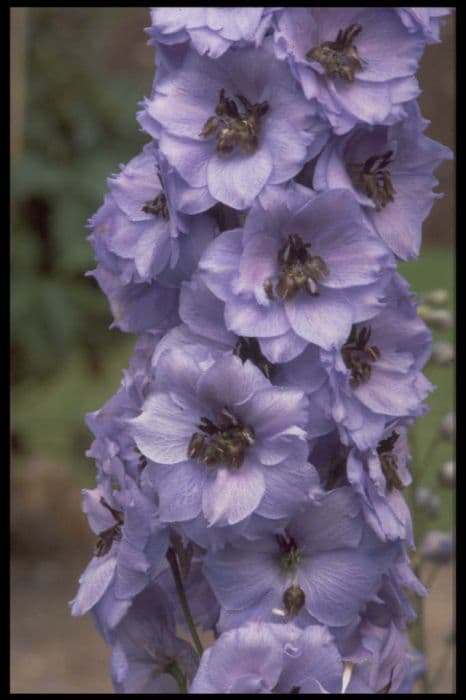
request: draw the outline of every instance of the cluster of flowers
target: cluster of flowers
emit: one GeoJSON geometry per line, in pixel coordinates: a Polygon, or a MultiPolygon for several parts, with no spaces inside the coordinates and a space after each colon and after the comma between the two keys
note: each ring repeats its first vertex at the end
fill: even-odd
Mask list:
{"type": "Polygon", "coordinates": [[[92,273],[108,298],[118,329],[141,334],[117,395],[87,419],[95,439],[88,453],[97,463],[97,488],[84,491],[84,510],[97,539],[94,555],[82,576],[71,610],[75,616],[91,611],[105,640],[112,645],[112,678],[117,692],[282,692],[286,693],[401,692],[411,687],[418,658],[403,633],[414,614],[405,590],[426,593],[410,569],[406,547],[413,547],[412,522],[401,490],[410,483],[406,429],[425,409],[422,402],[432,387],[420,371],[431,353],[431,333],[419,317],[409,287],[396,270],[396,259],[408,260],[419,254],[422,224],[435,200],[433,171],[451,152],[423,134],[426,124],[415,101],[420,92],[415,75],[425,44],[438,42],[443,8],[152,8],[151,42],[157,44],[157,79],[137,118],[152,141],[109,182],[110,193],[90,222],[98,266],[92,273]],[[216,641],[204,653],[196,627],[213,632],[216,641]],[[176,633],[183,627],[191,633],[195,649],[176,633]]]}

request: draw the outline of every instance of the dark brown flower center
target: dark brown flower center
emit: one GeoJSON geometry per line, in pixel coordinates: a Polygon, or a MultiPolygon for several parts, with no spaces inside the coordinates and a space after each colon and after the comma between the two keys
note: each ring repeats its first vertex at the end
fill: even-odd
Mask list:
{"type": "Polygon", "coordinates": [[[351,372],[351,386],[356,387],[370,379],[372,370],[372,364],[376,362],[380,357],[380,350],[374,345],[369,345],[369,341],[371,336],[371,330],[370,326],[361,328],[358,333],[355,325],[353,325],[348,339],[341,349],[341,353],[346,366],[351,372]]]}
{"type": "Polygon", "coordinates": [[[219,466],[223,465],[231,469],[237,469],[242,466],[248,449],[255,441],[255,432],[251,426],[243,426],[227,408],[220,410],[218,426],[208,418],[202,417],[197,427],[203,432],[195,432],[192,436],[188,448],[188,457],[210,466],[219,466]]]}
{"type": "Polygon", "coordinates": [[[143,205],[142,210],[145,213],[155,216],[161,216],[166,221],[168,221],[170,217],[166,196],[164,192],[163,182],[160,171],[160,167],[157,165],[156,167],[158,179],[162,190],[153,200],[149,200],[143,205]]]}
{"type": "Polygon", "coordinates": [[[283,599],[283,603],[286,611],[288,615],[293,616],[297,615],[305,604],[305,594],[303,590],[297,585],[293,584],[284,592],[283,599]]]}
{"type": "Polygon", "coordinates": [[[272,280],[266,280],[263,287],[269,299],[274,300],[278,299],[287,300],[293,299],[301,289],[305,289],[310,296],[319,296],[318,285],[329,273],[326,263],[320,256],[313,256],[309,251],[311,243],[304,243],[300,236],[296,234],[290,234],[284,246],[280,249],[277,257],[280,267],[280,272],[274,289],[272,280]]]}
{"type": "Polygon", "coordinates": [[[384,439],[379,442],[377,449],[382,470],[386,480],[387,491],[391,492],[395,488],[399,490],[404,489],[404,485],[399,477],[397,469],[398,468],[397,457],[393,452],[393,449],[400,435],[394,430],[389,437],[384,439]]]}
{"type": "Polygon", "coordinates": [[[275,374],[276,366],[272,363],[263,355],[258,342],[256,338],[252,337],[239,337],[234,349],[233,353],[240,358],[243,363],[247,360],[249,360],[259,368],[267,379],[271,380],[275,374]]]}
{"type": "Polygon", "coordinates": [[[243,109],[238,108],[235,100],[225,97],[225,91],[222,87],[219,93],[217,104],[215,108],[215,115],[210,117],[205,123],[199,135],[205,138],[216,137],[216,152],[222,156],[230,155],[236,147],[241,154],[251,154],[257,151],[261,129],[261,120],[268,110],[270,105],[266,101],[259,103],[251,104],[247,98],[240,94],[236,95],[243,109]]]}
{"type": "Polygon", "coordinates": [[[161,216],[165,221],[169,220],[169,212],[168,208],[165,194],[162,192],[152,200],[147,201],[142,208],[142,212],[156,216],[161,216]]]}
{"type": "Polygon", "coordinates": [[[373,201],[376,206],[376,211],[379,211],[389,203],[394,201],[394,196],[396,192],[393,187],[390,171],[386,168],[392,163],[393,152],[390,150],[381,155],[374,155],[367,159],[363,164],[355,163],[348,164],[347,169],[354,186],[373,201]]]}
{"type": "Polygon", "coordinates": [[[354,81],[355,72],[363,69],[363,63],[358,54],[358,51],[353,42],[362,30],[361,24],[352,24],[344,30],[339,30],[335,41],[325,41],[320,46],[311,48],[306,54],[306,58],[320,63],[325,70],[327,76],[332,77],[338,77],[347,82],[354,81]]]}
{"type": "Polygon", "coordinates": [[[105,556],[111,548],[114,540],[120,541],[122,537],[121,527],[124,522],[124,515],[123,513],[112,508],[102,496],[100,502],[113,516],[116,522],[116,524],[98,534],[98,538],[94,550],[94,556],[98,557],[105,556]]]}

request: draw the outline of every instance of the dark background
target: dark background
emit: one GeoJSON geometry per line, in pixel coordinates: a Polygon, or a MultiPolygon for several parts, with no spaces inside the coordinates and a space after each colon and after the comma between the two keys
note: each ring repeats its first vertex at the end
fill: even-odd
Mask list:
{"type": "MultiPolygon", "coordinates": [[[[87,240],[86,221],[100,205],[107,187],[105,179],[138,152],[146,141],[134,117],[140,100],[150,92],[154,69],[154,50],[147,46],[143,30],[150,20],[147,8],[18,8],[11,10],[11,87],[12,221],[11,244],[12,284],[11,296],[12,473],[12,668],[12,692],[112,692],[107,666],[108,650],[97,634],[90,618],[70,618],[67,603],[76,593],[78,576],[90,557],[94,539],[80,510],[80,488],[94,486],[95,466],[83,456],[92,438],[84,423],[84,413],[99,408],[117,388],[135,338],[107,328],[112,321],[105,297],[84,273],[93,267],[92,249],[87,240]]],[[[454,164],[446,161],[437,172],[444,198],[437,202],[424,229],[424,258],[403,270],[419,292],[443,285],[453,291],[454,191],[454,164]]],[[[449,18],[443,32],[443,43],[426,49],[419,77],[423,93],[420,99],[422,114],[433,122],[426,134],[454,148],[455,41],[454,18],[449,18]]],[[[432,641],[446,632],[452,616],[451,571],[448,567],[439,577],[431,599],[428,618],[432,641]]],[[[453,398],[453,369],[444,382],[443,402],[433,409],[434,416],[451,409],[453,398]]],[[[451,527],[451,500],[446,499],[442,523],[451,527]]],[[[447,677],[445,691],[452,690],[447,677]]]]}

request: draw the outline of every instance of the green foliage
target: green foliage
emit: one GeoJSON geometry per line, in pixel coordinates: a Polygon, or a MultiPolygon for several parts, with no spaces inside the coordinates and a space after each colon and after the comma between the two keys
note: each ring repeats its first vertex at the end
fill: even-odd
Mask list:
{"type": "Polygon", "coordinates": [[[142,135],[135,120],[138,103],[150,90],[153,73],[152,50],[145,46],[144,27],[148,20],[146,10],[122,8],[28,8],[27,23],[25,87],[26,91],[24,144],[23,155],[14,163],[12,195],[13,230],[12,241],[12,321],[13,381],[26,381],[33,376],[49,377],[77,349],[96,367],[106,344],[110,342],[108,328],[111,316],[105,299],[92,278],[83,276],[94,265],[92,248],[87,240],[86,222],[102,202],[108,176],[138,152],[147,138],[142,135]],[[142,61],[140,46],[148,52],[142,61]]]}
{"type": "MultiPolygon", "coordinates": [[[[451,442],[436,439],[440,423],[444,416],[454,410],[455,400],[455,366],[442,367],[430,362],[425,369],[425,374],[436,388],[427,401],[431,411],[419,419],[411,431],[411,445],[414,458],[414,466],[418,474],[417,485],[429,487],[441,497],[441,506],[439,518],[430,524],[432,528],[447,530],[453,526],[453,513],[455,498],[455,492],[449,489],[438,489],[437,480],[437,469],[443,462],[455,459],[454,446],[451,442]]],[[[442,288],[448,290],[449,302],[446,306],[454,313],[455,288],[454,283],[455,278],[454,257],[451,251],[441,248],[424,249],[419,259],[400,266],[400,272],[411,284],[412,288],[421,300],[430,291],[435,288],[442,288]]],[[[433,330],[433,341],[440,340],[455,343],[455,328],[443,331],[433,330]]],[[[412,490],[411,486],[407,493],[412,496],[412,490]]]]}

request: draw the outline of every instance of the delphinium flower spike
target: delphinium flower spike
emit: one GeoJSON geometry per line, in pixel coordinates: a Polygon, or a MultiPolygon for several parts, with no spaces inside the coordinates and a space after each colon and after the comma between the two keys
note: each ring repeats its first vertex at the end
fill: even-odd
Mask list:
{"type": "MultiPolygon", "coordinates": [[[[92,611],[100,633],[112,647],[111,676],[118,693],[409,693],[424,661],[409,642],[405,630],[416,616],[405,589],[421,597],[427,592],[410,567],[408,551],[415,543],[405,492],[411,481],[407,434],[432,386],[421,372],[431,352],[431,333],[420,316],[441,312],[442,295],[426,299],[427,307],[419,309],[396,265],[419,254],[422,224],[436,199],[434,169],[452,153],[422,133],[427,125],[419,112],[416,73],[426,44],[439,42],[440,23],[448,8],[151,8],[150,44],[156,46],[157,69],[151,92],[143,101],[137,119],[150,140],[108,183],[110,191],[89,224],[97,265],[92,273],[109,300],[116,328],[140,335],[117,394],[86,420],[95,437],[88,454],[97,464],[97,486],[83,492],[83,509],[97,540],[72,606],[72,615],[92,611]]],[[[453,545],[434,531],[424,540],[421,555],[428,561],[447,561],[453,545]]],[[[442,424],[441,435],[451,437],[451,415],[442,424]]],[[[451,471],[444,467],[439,478],[451,484],[451,471]]]]}

